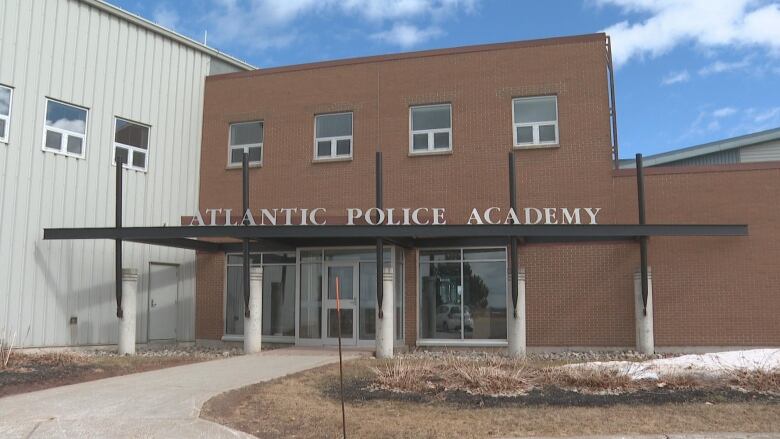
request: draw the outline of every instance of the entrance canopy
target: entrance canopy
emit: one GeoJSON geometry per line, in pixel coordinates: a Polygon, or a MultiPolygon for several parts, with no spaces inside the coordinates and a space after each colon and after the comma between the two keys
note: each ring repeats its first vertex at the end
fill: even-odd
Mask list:
{"type": "Polygon", "coordinates": [[[109,239],[214,252],[236,250],[245,238],[255,242],[265,249],[292,249],[303,246],[372,245],[379,239],[405,247],[420,247],[475,244],[486,245],[506,245],[510,238],[517,238],[522,243],[559,242],[579,242],[613,240],[637,240],[643,237],[662,236],[740,236],[748,234],[748,227],[744,225],[711,225],[681,224],[671,225],[642,224],[553,225],[370,225],[276,226],[267,225],[253,226],[205,226],[70,228],[44,229],[45,240],[70,239],[109,239]]]}
{"type": "MultiPolygon", "coordinates": [[[[243,280],[246,317],[249,317],[249,255],[251,246],[257,246],[266,251],[318,246],[375,245],[377,266],[382,266],[384,242],[407,247],[489,245],[508,245],[513,305],[517,306],[518,244],[546,242],[580,242],[630,240],[639,242],[643,302],[646,309],[648,293],[648,238],[654,236],[741,236],[749,234],[747,225],[663,224],[646,224],[645,216],[644,184],[641,153],[636,155],[638,224],[550,224],[540,225],[518,224],[438,225],[255,225],[147,227],[122,227],[122,167],[118,162],[116,169],[116,227],[44,229],[44,240],[71,239],[108,239],[116,241],[116,281],[117,317],[122,317],[121,300],[122,241],[216,252],[242,250],[244,258],[243,280]]],[[[515,152],[510,152],[508,165],[509,206],[517,213],[515,152]]],[[[249,209],[249,155],[245,151],[243,156],[242,201],[242,213],[249,209]]],[[[381,152],[376,152],[376,208],[383,208],[381,152]]],[[[378,317],[382,319],[383,288],[381,270],[376,271],[378,317]]]]}

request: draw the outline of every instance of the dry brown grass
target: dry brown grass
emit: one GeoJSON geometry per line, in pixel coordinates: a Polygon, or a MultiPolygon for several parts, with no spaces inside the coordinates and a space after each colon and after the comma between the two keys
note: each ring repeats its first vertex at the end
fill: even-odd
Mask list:
{"type": "MultiPolygon", "coordinates": [[[[394,438],[466,438],[576,435],[677,433],[725,431],[766,432],[780,432],[780,404],[750,403],[695,403],[652,405],[615,405],[607,407],[567,407],[535,406],[465,407],[439,402],[417,403],[398,400],[372,400],[368,401],[348,401],[346,407],[347,431],[349,437],[394,438]]],[[[341,415],[339,400],[323,391],[338,384],[338,365],[332,365],[222,394],[206,403],[200,416],[264,438],[338,438],[341,431],[341,415]]],[[[401,380],[413,373],[405,362],[401,366],[374,360],[361,360],[345,363],[344,370],[346,380],[372,376],[371,368],[395,368],[395,378],[401,380]]]]}

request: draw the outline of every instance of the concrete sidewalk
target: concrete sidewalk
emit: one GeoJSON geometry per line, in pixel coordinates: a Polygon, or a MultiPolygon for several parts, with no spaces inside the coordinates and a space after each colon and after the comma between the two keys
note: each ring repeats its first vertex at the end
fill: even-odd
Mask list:
{"type": "MultiPolygon", "coordinates": [[[[338,354],[334,350],[290,348],[268,351],[260,354],[235,357],[70,385],[29,393],[0,398],[0,437],[49,438],[171,438],[243,438],[252,436],[198,418],[201,407],[209,398],[222,392],[338,361],[338,354]]],[[[345,352],[345,359],[355,358],[360,352],[345,352]]]]}
{"type": "Polygon", "coordinates": [[[780,439],[780,433],[752,433],[730,432],[714,432],[712,433],[666,434],[632,435],[604,435],[582,436],[550,437],[526,437],[504,438],[505,439],[780,439]]]}

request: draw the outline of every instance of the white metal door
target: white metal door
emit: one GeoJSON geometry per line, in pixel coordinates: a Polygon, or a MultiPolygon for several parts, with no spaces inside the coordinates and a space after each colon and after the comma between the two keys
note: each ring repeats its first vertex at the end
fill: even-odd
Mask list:
{"type": "Polygon", "coordinates": [[[148,330],[148,337],[149,341],[166,340],[177,340],[178,310],[178,265],[150,263],[148,330]]]}

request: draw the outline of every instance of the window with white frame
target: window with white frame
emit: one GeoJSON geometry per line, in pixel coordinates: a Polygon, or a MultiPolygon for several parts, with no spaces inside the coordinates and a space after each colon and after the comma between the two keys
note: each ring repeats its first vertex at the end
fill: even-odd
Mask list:
{"type": "Polygon", "coordinates": [[[328,159],[347,158],[352,157],[353,123],[353,114],[349,112],[347,113],[325,114],[315,116],[315,159],[328,159]]]}
{"type": "Polygon", "coordinates": [[[513,134],[515,146],[547,145],[558,143],[558,129],[557,96],[542,96],[538,97],[519,98],[513,99],[513,134]]]}
{"type": "Polygon", "coordinates": [[[262,165],[264,134],[264,123],[261,121],[250,121],[252,122],[230,123],[229,142],[229,166],[241,166],[243,162],[243,153],[248,152],[249,165],[262,165]]]}
{"type": "Polygon", "coordinates": [[[117,117],[115,119],[114,164],[121,160],[124,168],[142,171],[146,171],[147,167],[149,136],[150,127],[124,119],[117,117]]]}
{"type": "Polygon", "coordinates": [[[9,87],[0,85],[0,142],[8,143],[8,138],[10,127],[10,119],[13,90],[9,87]]]}
{"type": "Polygon", "coordinates": [[[444,151],[448,151],[452,149],[451,108],[451,104],[442,104],[438,105],[431,105],[410,107],[410,153],[420,153],[444,151]]]}
{"type": "Polygon", "coordinates": [[[88,109],[50,99],[46,99],[46,107],[43,146],[43,150],[81,158],[85,156],[88,109]]]}

